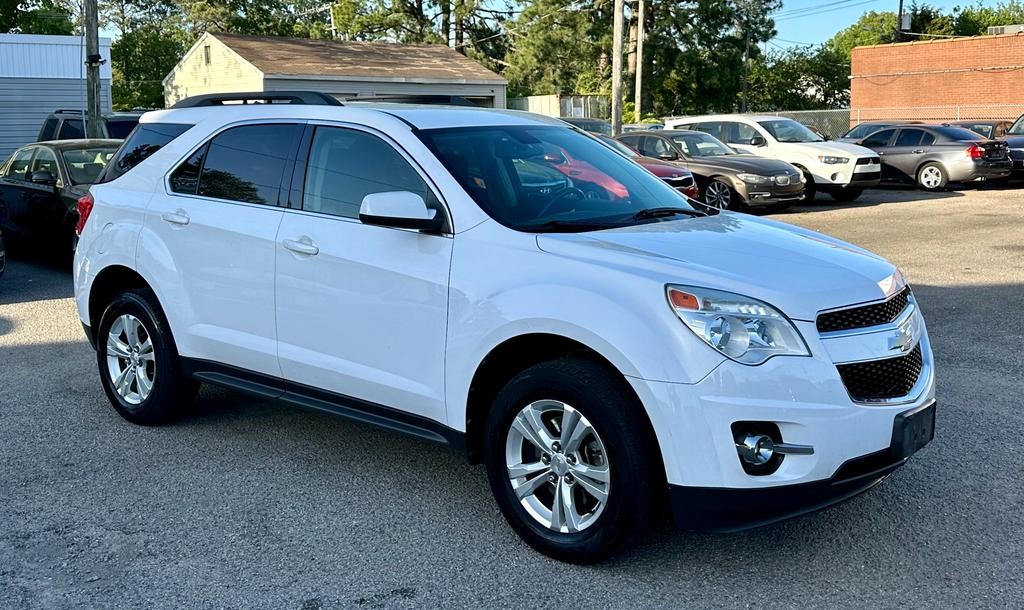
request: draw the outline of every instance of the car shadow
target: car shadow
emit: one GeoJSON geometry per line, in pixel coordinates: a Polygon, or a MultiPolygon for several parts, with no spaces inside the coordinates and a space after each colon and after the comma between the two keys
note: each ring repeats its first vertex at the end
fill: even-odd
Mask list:
{"type": "Polygon", "coordinates": [[[852,202],[840,202],[833,200],[828,194],[818,193],[814,201],[803,201],[777,213],[795,212],[794,213],[867,207],[881,205],[949,200],[964,197],[963,193],[954,190],[936,191],[928,191],[912,189],[900,186],[883,186],[865,190],[861,197],[852,202]]]}
{"type": "Polygon", "coordinates": [[[0,279],[0,305],[5,305],[68,298],[73,297],[73,286],[70,267],[65,262],[53,261],[43,257],[29,256],[24,253],[18,253],[14,256],[8,256],[6,272],[0,279]]]}

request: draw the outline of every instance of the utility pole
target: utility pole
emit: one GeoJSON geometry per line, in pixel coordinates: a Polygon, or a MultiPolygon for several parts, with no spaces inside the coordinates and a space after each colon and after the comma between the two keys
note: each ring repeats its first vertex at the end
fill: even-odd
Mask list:
{"type": "Polygon", "coordinates": [[[634,98],[635,116],[636,122],[640,122],[642,106],[642,87],[643,65],[643,47],[645,32],[645,0],[638,0],[638,13],[636,51],[635,60],[635,94],[634,98]]]}
{"type": "Polygon", "coordinates": [[[99,53],[98,24],[98,13],[97,0],[84,0],[83,13],[83,21],[86,49],[86,89],[87,95],[85,132],[88,138],[102,138],[101,110],[100,105],[100,67],[104,62],[99,53]]]}
{"type": "Polygon", "coordinates": [[[749,70],[750,35],[748,25],[744,24],[745,38],[745,45],[743,57],[742,101],[742,107],[741,109],[744,113],[748,111],[748,92],[749,70]]]}
{"type": "Polygon", "coordinates": [[[614,136],[621,133],[622,121],[622,95],[623,73],[622,58],[623,60],[624,0],[614,0],[613,33],[611,110],[612,114],[612,131],[614,136]]]}
{"type": "Polygon", "coordinates": [[[903,0],[899,0],[898,7],[898,16],[896,36],[895,42],[902,42],[904,39],[904,33],[903,35],[904,28],[903,23],[904,17],[904,4],[903,0]]]}

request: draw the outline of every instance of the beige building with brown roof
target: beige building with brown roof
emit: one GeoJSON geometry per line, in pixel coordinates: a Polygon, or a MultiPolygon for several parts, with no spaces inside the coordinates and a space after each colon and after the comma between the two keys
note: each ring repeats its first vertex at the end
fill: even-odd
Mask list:
{"type": "Polygon", "coordinates": [[[506,108],[506,80],[473,60],[444,45],[416,44],[401,44],[247,36],[233,34],[205,33],[188,51],[163,81],[165,102],[168,106],[188,96],[210,93],[254,91],[307,90],[325,92],[342,100],[367,99],[430,103],[460,103],[465,100],[484,107],[506,108]]]}

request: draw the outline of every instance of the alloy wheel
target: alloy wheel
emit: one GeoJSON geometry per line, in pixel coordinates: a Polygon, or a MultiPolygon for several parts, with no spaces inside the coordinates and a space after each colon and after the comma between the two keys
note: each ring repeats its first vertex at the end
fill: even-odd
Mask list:
{"type": "Polygon", "coordinates": [[[610,472],[605,446],[591,423],[571,406],[556,400],[538,400],[524,407],[513,419],[506,440],[506,464],[513,491],[522,506],[537,523],[554,532],[573,533],[584,530],[597,522],[607,503],[610,486],[610,472]]]}
{"type": "Polygon", "coordinates": [[[920,181],[921,185],[928,189],[935,189],[942,185],[942,173],[940,169],[933,166],[922,168],[920,176],[920,181]]]}
{"type": "Polygon", "coordinates": [[[148,330],[138,318],[129,314],[123,314],[114,321],[109,330],[106,345],[106,358],[109,377],[114,389],[128,405],[139,405],[146,400],[152,391],[155,378],[155,356],[151,337],[148,330]]]}
{"type": "Polygon", "coordinates": [[[728,186],[716,180],[710,182],[705,192],[705,200],[708,206],[720,209],[728,209],[731,202],[731,192],[728,186]]]}

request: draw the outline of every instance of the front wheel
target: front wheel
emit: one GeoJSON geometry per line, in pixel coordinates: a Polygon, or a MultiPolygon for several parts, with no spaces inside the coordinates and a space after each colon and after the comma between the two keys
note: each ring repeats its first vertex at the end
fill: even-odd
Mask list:
{"type": "Polygon", "coordinates": [[[155,425],[170,422],[182,415],[195,397],[198,384],[184,375],[176,348],[167,323],[152,292],[148,290],[137,290],[123,293],[114,299],[102,315],[97,331],[97,358],[102,385],[113,407],[125,420],[142,425],[155,425]]]}
{"type": "Polygon", "coordinates": [[[859,198],[863,194],[863,189],[861,188],[846,187],[829,193],[834,200],[840,202],[852,202],[859,198]]]}
{"type": "Polygon", "coordinates": [[[563,359],[535,365],[513,378],[500,392],[489,416],[486,440],[486,465],[490,485],[502,512],[515,531],[536,550],[554,558],[575,563],[596,562],[631,544],[647,524],[656,505],[657,491],[665,482],[654,437],[635,397],[628,391],[620,376],[595,363],[583,360],[563,359]]]}
{"type": "Polygon", "coordinates": [[[741,207],[741,203],[739,195],[733,190],[731,186],[724,181],[716,178],[711,180],[704,190],[704,201],[706,205],[722,210],[735,209],[741,207]]]}

